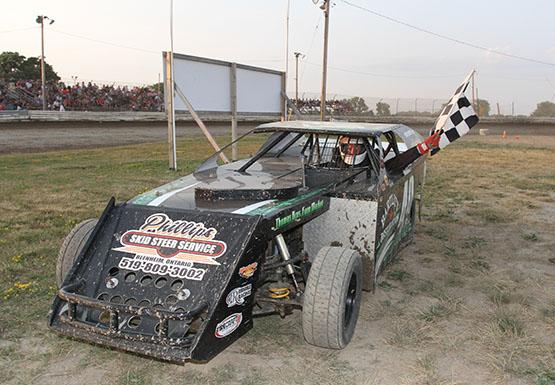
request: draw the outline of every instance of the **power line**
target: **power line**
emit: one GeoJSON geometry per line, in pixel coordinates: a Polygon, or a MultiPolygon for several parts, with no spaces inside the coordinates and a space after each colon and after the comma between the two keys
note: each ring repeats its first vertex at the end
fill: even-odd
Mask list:
{"type": "Polygon", "coordinates": [[[120,48],[128,49],[133,50],[140,51],[153,54],[160,55],[160,52],[158,51],[149,50],[140,48],[123,45],[118,44],[105,41],[87,37],[86,36],[78,35],[61,31],[59,30],[52,29],[51,31],[57,33],[73,37],[98,43],[112,46],[120,48]]]}
{"type": "MultiPolygon", "coordinates": [[[[376,77],[393,78],[420,79],[448,78],[451,78],[464,76],[464,74],[441,75],[433,76],[414,76],[408,75],[386,74],[382,74],[360,71],[337,67],[332,66],[328,66],[330,69],[338,71],[356,74],[372,76],[376,77]]],[[[316,63],[306,61],[306,65],[307,64],[320,67],[323,65],[316,63]]]]}
{"type": "MultiPolygon", "coordinates": [[[[107,45],[116,47],[144,52],[158,55],[162,52],[158,51],[150,50],[114,43],[109,42],[81,35],[78,35],[58,30],[53,29],[50,31],[57,33],[68,36],[85,40],[107,45]]],[[[236,61],[245,62],[281,62],[283,59],[236,59],[236,61]]]]}
{"type": "Polygon", "coordinates": [[[533,63],[546,65],[555,67],[555,63],[548,62],[532,58],[512,54],[496,50],[458,39],[426,29],[419,27],[372,10],[350,2],[346,0],[339,0],[347,5],[358,9],[395,23],[408,27],[433,36],[446,40],[470,47],[499,55],[533,63]]]}
{"type": "MultiPolygon", "coordinates": [[[[320,23],[322,18],[322,14],[320,13],[314,30],[312,35],[311,42],[309,48],[306,52],[307,52],[305,56],[307,58],[310,56],[312,51],[317,31],[318,31],[320,23]]],[[[306,66],[303,61],[302,66],[302,68],[300,76],[301,79],[304,78],[304,74],[306,70],[306,66]]]]}
{"type": "MultiPolygon", "coordinates": [[[[330,66],[327,68],[337,71],[362,75],[385,78],[415,79],[432,79],[453,78],[457,78],[461,77],[465,75],[464,73],[456,74],[434,75],[425,75],[421,76],[413,75],[391,74],[377,73],[353,70],[345,68],[330,66]]],[[[542,82],[546,80],[546,78],[533,78],[511,77],[494,74],[480,73],[481,78],[489,78],[506,80],[523,81],[537,81],[542,82]]],[[[304,62],[307,64],[313,66],[321,67],[321,64],[307,61],[304,62]]]]}
{"type": "Polygon", "coordinates": [[[541,82],[545,81],[545,78],[538,78],[518,77],[513,77],[502,75],[480,72],[480,77],[482,77],[505,80],[522,81],[532,82],[534,81],[541,82]]]}
{"type": "Polygon", "coordinates": [[[35,30],[41,27],[28,27],[26,28],[21,28],[17,29],[9,30],[0,31],[0,34],[6,33],[19,32],[30,30],[35,30]]]}

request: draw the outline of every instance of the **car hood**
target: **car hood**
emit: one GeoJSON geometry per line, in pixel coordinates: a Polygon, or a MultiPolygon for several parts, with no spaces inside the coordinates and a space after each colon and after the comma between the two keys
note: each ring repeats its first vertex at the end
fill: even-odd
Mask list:
{"type": "Polygon", "coordinates": [[[188,175],[132,198],[128,203],[182,209],[193,209],[245,213],[251,208],[257,208],[267,203],[294,197],[303,186],[302,165],[299,157],[262,158],[250,166],[247,172],[236,172],[248,159],[239,161],[188,175]]]}

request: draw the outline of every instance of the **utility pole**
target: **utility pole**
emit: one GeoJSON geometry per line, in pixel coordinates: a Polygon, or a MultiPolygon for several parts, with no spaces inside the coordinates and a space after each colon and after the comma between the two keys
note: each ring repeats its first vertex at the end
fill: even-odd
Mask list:
{"type": "MultiPolygon", "coordinates": [[[[289,69],[289,34],[290,6],[290,0],[287,0],[286,19],[286,23],[285,50],[285,93],[287,93],[287,81],[289,69]]],[[[287,112],[286,114],[286,119],[287,117],[287,112]]]]}
{"type": "Polygon", "coordinates": [[[42,109],[45,110],[47,109],[46,86],[45,66],[44,43],[44,20],[46,19],[50,20],[50,25],[54,23],[54,20],[48,17],[43,15],[38,15],[36,21],[37,23],[41,24],[41,83],[42,105],[42,109]]]}
{"type": "Polygon", "coordinates": [[[321,113],[320,115],[321,121],[325,121],[326,109],[326,93],[327,71],[328,42],[329,30],[329,15],[331,6],[330,5],[331,0],[324,0],[324,2],[320,8],[323,10],[325,19],[324,37],[323,58],[322,88],[321,95],[321,100],[320,105],[321,113]]]}
{"type": "Polygon", "coordinates": [[[303,54],[299,52],[295,52],[294,54],[295,58],[295,103],[298,108],[298,88],[299,82],[298,77],[299,61],[299,57],[304,57],[304,55],[303,54]]]}

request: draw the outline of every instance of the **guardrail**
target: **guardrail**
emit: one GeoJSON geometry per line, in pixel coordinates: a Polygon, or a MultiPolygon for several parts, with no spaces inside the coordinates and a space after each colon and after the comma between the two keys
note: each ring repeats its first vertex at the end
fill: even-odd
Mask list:
{"type": "MultiPolygon", "coordinates": [[[[167,121],[165,112],[138,112],[132,111],[110,112],[70,111],[59,112],[57,111],[48,111],[21,110],[17,111],[0,111],[0,123],[5,122],[163,122],[167,121]]],[[[257,114],[238,114],[238,120],[243,122],[254,121],[268,121],[279,120],[279,115],[257,114]]],[[[220,114],[216,113],[199,113],[202,119],[207,121],[218,122],[218,121],[227,122],[231,120],[231,115],[224,113],[220,114]]],[[[176,120],[188,122],[194,120],[189,113],[176,113],[176,120]]]]}
{"type": "Polygon", "coordinates": [[[24,110],[20,111],[0,111],[0,122],[5,121],[9,122],[12,121],[28,120],[28,111],[22,111],[24,110]]]}

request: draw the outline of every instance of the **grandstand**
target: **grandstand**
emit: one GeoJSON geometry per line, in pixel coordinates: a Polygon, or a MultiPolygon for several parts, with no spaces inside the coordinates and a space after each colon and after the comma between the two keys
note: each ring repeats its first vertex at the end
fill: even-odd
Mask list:
{"type": "MultiPolygon", "coordinates": [[[[155,86],[138,86],[130,87],[126,86],[100,85],[93,83],[77,83],[73,85],[67,85],[62,82],[48,84],[47,91],[47,102],[48,110],[59,111],[73,110],[78,111],[147,111],[152,112],[163,111],[164,100],[162,92],[158,91],[155,86]]],[[[13,82],[0,82],[0,110],[36,110],[42,108],[42,99],[40,82],[35,80],[21,80],[13,82]]]]}

